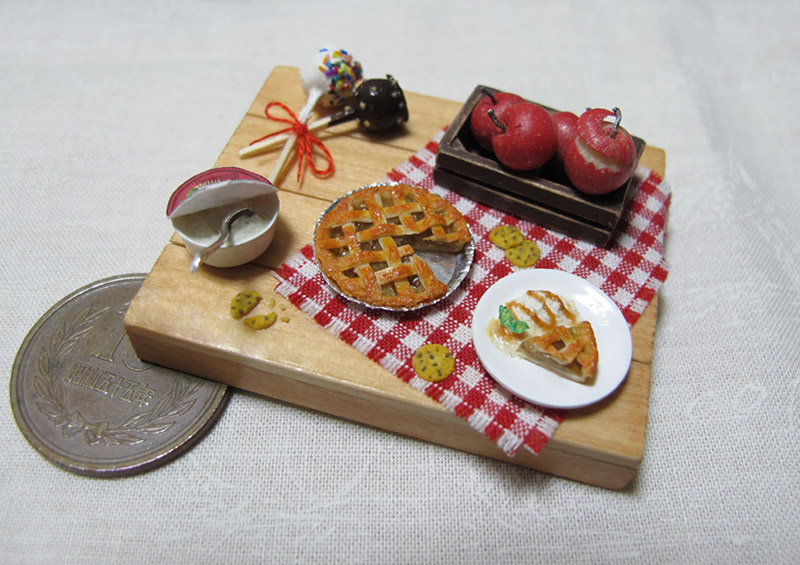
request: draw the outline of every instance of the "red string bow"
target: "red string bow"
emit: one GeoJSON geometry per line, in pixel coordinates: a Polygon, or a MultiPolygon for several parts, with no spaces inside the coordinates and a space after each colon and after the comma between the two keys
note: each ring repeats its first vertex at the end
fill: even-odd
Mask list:
{"type": "Polygon", "coordinates": [[[292,133],[297,137],[296,146],[298,165],[297,180],[299,183],[304,166],[307,163],[314,173],[319,176],[326,176],[333,172],[334,165],[332,156],[323,143],[308,129],[307,125],[299,120],[294,112],[285,104],[278,102],[270,102],[265,109],[265,115],[269,119],[290,125],[283,129],[254,140],[249,144],[252,145],[270,137],[286,133],[292,133]],[[318,147],[323,153],[329,165],[323,170],[319,169],[314,162],[312,152],[314,146],[318,147]],[[269,112],[274,106],[283,110],[290,117],[286,118],[274,116],[269,112]]]}

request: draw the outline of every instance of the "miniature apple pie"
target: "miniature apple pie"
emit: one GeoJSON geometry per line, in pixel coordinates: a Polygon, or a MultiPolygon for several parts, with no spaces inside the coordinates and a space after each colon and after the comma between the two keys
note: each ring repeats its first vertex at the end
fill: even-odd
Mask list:
{"type": "Polygon", "coordinates": [[[552,292],[540,290],[529,290],[500,307],[498,316],[490,321],[487,332],[491,342],[504,353],[530,361],[569,379],[589,385],[597,373],[598,353],[596,340],[591,324],[581,319],[577,310],[571,301],[552,292]]]}
{"type": "Polygon", "coordinates": [[[319,220],[314,240],[315,253],[323,274],[343,293],[373,306],[396,308],[410,308],[434,301],[448,293],[448,284],[437,279],[431,267],[418,253],[424,251],[435,251],[455,254],[462,251],[471,238],[465,219],[452,204],[424,189],[404,184],[367,186],[344,196],[319,220]]]}

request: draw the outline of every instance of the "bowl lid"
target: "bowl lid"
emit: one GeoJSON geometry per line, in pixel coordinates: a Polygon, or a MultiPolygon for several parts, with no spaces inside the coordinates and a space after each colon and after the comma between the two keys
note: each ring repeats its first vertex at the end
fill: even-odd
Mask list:
{"type": "Polygon", "coordinates": [[[167,215],[170,219],[208,209],[224,206],[231,203],[256,197],[277,193],[277,188],[267,179],[249,171],[233,167],[211,169],[203,172],[186,181],[177,189],[172,194],[167,207],[167,215]]]}

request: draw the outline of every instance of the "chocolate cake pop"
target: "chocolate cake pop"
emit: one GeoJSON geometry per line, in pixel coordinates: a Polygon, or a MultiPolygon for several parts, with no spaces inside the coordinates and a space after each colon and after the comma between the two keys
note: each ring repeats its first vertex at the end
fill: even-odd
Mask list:
{"type": "Polygon", "coordinates": [[[357,87],[350,106],[340,114],[331,117],[330,126],[348,121],[352,119],[357,119],[360,125],[369,131],[379,132],[388,130],[395,126],[408,121],[409,114],[404,95],[400,85],[390,74],[383,79],[370,79],[363,82],[357,87]]]}

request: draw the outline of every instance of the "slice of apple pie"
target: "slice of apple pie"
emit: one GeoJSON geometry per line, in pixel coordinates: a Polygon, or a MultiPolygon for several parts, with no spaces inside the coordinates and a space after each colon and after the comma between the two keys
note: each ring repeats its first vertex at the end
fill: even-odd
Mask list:
{"type": "Polygon", "coordinates": [[[571,327],[557,326],[542,335],[529,338],[521,343],[521,352],[525,358],[560,375],[578,382],[586,384],[596,376],[598,361],[598,353],[596,341],[592,327],[588,321],[582,321],[571,327]]]}
{"type": "Polygon", "coordinates": [[[498,317],[491,320],[487,329],[490,340],[497,348],[506,354],[519,357],[543,367],[561,376],[585,384],[591,384],[597,372],[598,350],[593,328],[588,321],[582,320],[572,301],[553,292],[544,290],[529,290],[500,306],[498,317]]]}

